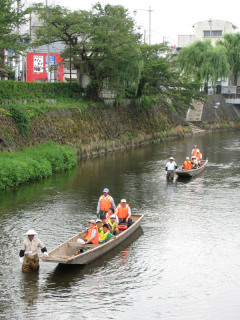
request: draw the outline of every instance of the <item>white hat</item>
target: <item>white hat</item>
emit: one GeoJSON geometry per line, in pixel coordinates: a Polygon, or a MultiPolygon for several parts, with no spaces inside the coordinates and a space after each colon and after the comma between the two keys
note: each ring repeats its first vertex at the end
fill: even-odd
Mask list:
{"type": "Polygon", "coordinates": [[[186,157],[186,160],[189,160],[189,157],[186,157]]]}
{"type": "Polygon", "coordinates": [[[103,192],[109,193],[109,189],[108,188],[104,188],[103,192]]]}
{"type": "Polygon", "coordinates": [[[121,203],[126,203],[126,199],[121,199],[121,203]]]}
{"type": "Polygon", "coordinates": [[[170,157],[169,160],[174,160],[174,158],[172,157],[170,157]]]}
{"type": "Polygon", "coordinates": [[[192,156],[192,159],[195,159],[196,157],[197,156],[192,156]]]}
{"type": "Polygon", "coordinates": [[[96,224],[95,220],[91,219],[93,220],[89,220],[88,222],[94,224],[96,224]]]}
{"type": "Polygon", "coordinates": [[[111,220],[112,218],[115,219],[116,218],[115,215],[111,215],[110,218],[111,220]]]}
{"type": "Polygon", "coordinates": [[[32,229],[31,229],[27,231],[28,232],[24,234],[26,235],[36,235],[37,233],[32,229]]]}

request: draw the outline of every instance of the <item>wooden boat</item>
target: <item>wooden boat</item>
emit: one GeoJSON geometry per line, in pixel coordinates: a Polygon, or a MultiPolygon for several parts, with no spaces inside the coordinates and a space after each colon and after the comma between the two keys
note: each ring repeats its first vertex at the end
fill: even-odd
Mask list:
{"type": "Polygon", "coordinates": [[[203,171],[204,171],[207,165],[208,161],[208,159],[204,160],[202,160],[202,165],[199,167],[195,169],[187,170],[183,169],[182,167],[175,170],[175,173],[180,177],[193,177],[199,174],[203,171]]]}
{"type": "Polygon", "coordinates": [[[52,262],[60,264],[86,264],[96,259],[117,246],[121,243],[137,230],[140,225],[142,219],[144,215],[136,215],[132,214],[131,217],[133,222],[131,226],[125,230],[120,231],[119,235],[114,238],[103,244],[95,245],[92,244],[82,245],[76,241],[79,239],[84,239],[84,231],[78,234],[72,238],[63,243],[53,250],[49,252],[48,256],[43,256],[42,260],[46,262],[52,262]],[[75,255],[75,253],[80,249],[87,249],[88,251],[75,255]]]}

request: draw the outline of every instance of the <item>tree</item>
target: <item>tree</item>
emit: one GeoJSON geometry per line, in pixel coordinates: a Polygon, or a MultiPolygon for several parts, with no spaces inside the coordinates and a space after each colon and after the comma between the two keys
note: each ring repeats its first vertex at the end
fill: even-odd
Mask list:
{"type": "Polygon", "coordinates": [[[207,91],[209,81],[211,81],[213,87],[215,86],[219,78],[227,77],[230,71],[229,64],[227,60],[226,49],[223,47],[213,47],[211,44],[211,40],[207,39],[208,40],[200,41],[201,40],[196,41],[192,44],[187,47],[182,49],[179,54],[177,59],[178,65],[181,71],[183,71],[185,75],[191,76],[203,86],[205,87],[205,93],[209,93],[207,91]]]}
{"type": "Polygon", "coordinates": [[[168,101],[168,107],[173,108],[179,112],[185,112],[190,106],[193,99],[200,100],[202,99],[202,94],[198,91],[199,83],[198,83],[187,76],[181,74],[174,64],[174,59],[169,48],[166,44],[158,44],[156,45],[142,45],[140,46],[144,63],[143,69],[138,87],[137,96],[141,97],[144,95],[155,96],[162,100],[168,101]]]}
{"type": "Polygon", "coordinates": [[[140,48],[144,65],[137,91],[137,96],[140,97],[144,94],[150,95],[158,94],[162,91],[165,91],[168,86],[169,72],[171,68],[171,65],[169,52],[169,48],[164,44],[148,45],[145,44],[140,46],[140,48]]]}
{"type": "Polygon", "coordinates": [[[224,34],[223,36],[223,40],[218,40],[216,44],[218,48],[219,47],[222,47],[226,49],[226,53],[231,72],[233,73],[234,81],[234,83],[237,87],[237,80],[238,74],[240,70],[240,33],[237,33],[233,34],[224,34]]]}
{"type": "Polygon", "coordinates": [[[4,60],[5,54],[5,50],[13,50],[15,55],[14,58],[24,47],[21,42],[22,35],[19,35],[16,31],[17,27],[21,25],[26,22],[26,15],[28,11],[24,9],[22,3],[18,0],[16,6],[16,1],[12,0],[1,0],[0,21],[0,69],[2,74],[7,73],[7,67],[4,60]]]}
{"type": "Polygon", "coordinates": [[[126,87],[132,87],[136,89],[139,81],[143,63],[142,64],[141,53],[138,46],[139,42],[139,35],[134,33],[134,25],[133,21],[128,15],[127,11],[121,6],[115,6],[107,5],[103,8],[99,3],[94,6],[90,12],[84,11],[70,11],[59,6],[49,7],[47,13],[45,8],[35,7],[43,24],[36,32],[37,38],[35,45],[57,41],[62,41],[66,44],[66,48],[62,55],[66,58],[72,59],[75,67],[82,73],[88,75],[90,82],[87,87],[86,94],[90,99],[97,100],[104,85],[104,81],[109,80],[110,88],[121,98],[124,94],[126,87]]]}

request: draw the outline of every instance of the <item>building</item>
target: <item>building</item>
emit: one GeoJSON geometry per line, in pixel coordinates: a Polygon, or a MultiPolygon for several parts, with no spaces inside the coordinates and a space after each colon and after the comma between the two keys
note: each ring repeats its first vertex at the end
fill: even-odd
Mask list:
{"type": "Polygon", "coordinates": [[[182,48],[187,46],[191,44],[195,41],[198,40],[211,39],[212,43],[214,44],[217,40],[222,38],[223,34],[228,33],[234,33],[237,31],[237,27],[233,24],[227,21],[221,20],[214,20],[210,19],[195,23],[193,26],[194,30],[194,34],[192,35],[178,35],[178,42],[177,49],[178,51],[182,48]]]}
{"type": "MultiPolygon", "coordinates": [[[[77,70],[73,69],[72,65],[68,59],[64,60],[60,57],[61,53],[65,50],[66,46],[63,42],[59,41],[47,45],[43,45],[32,49],[27,55],[27,64],[26,77],[27,81],[46,81],[47,77],[47,57],[49,53],[51,69],[50,70],[50,82],[68,82],[77,81],[77,70]],[[40,64],[40,71],[33,67],[34,61],[37,63],[37,60],[40,64]],[[27,76],[30,74],[32,76],[27,76]]],[[[30,17],[30,36],[32,40],[34,40],[36,31],[41,25],[37,15],[33,12],[31,12],[30,17]]]]}

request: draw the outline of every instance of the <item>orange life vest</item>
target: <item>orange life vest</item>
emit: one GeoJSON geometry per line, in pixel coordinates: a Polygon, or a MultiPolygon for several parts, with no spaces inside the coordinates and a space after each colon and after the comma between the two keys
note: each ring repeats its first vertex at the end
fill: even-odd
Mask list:
{"type": "Polygon", "coordinates": [[[192,168],[191,161],[189,160],[185,160],[184,163],[184,169],[187,170],[191,170],[192,168]]]}
{"type": "Polygon", "coordinates": [[[196,156],[197,152],[199,149],[195,148],[192,150],[192,157],[195,156],[196,156]]]}
{"type": "Polygon", "coordinates": [[[199,161],[203,160],[202,159],[202,153],[197,153],[196,156],[199,161]]]}
{"type": "Polygon", "coordinates": [[[119,219],[124,219],[128,218],[129,214],[128,216],[128,210],[129,206],[127,203],[125,207],[121,207],[123,206],[120,204],[118,206],[118,211],[117,215],[119,219]]]}
{"type": "Polygon", "coordinates": [[[85,239],[87,242],[91,237],[93,228],[94,229],[96,230],[96,236],[91,240],[92,244],[98,244],[99,238],[99,234],[97,226],[92,226],[94,227],[89,228],[86,236],[85,239]]]}
{"type": "Polygon", "coordinates": [[[107,211],[112,207],[111,200],[110,202],[111,197],[109,194],[106,199],[105,199],[103,194],[100,198],[100,210],[103,211],[107,211]]]}

